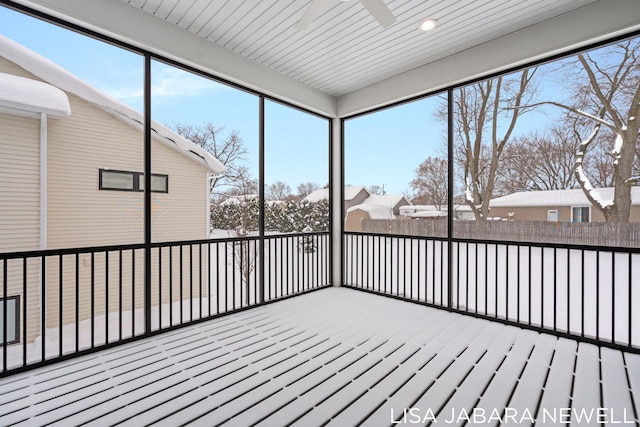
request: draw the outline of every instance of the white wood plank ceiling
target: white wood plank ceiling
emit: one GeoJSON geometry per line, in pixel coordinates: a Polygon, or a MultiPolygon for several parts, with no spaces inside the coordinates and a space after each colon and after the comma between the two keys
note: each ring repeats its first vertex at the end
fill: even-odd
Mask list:
{"type": "Polygon", "coordinates": [[[305,31],[297,29],[296,24],[310,4],[309,0],[120,0],[123,2],[251,60],[270,68],[303,84],[332,96],[338,97],[398,74],[452,55],[497,38],[544,21],[595,2],[590,0],[384,0],[397,21],[385,30],[358,0],[327,0],[327,6],[305,31]],[[434,30],[425,33],[418,30],[418,26],[425,18],[434,18],[438,24],[434,30]]]}

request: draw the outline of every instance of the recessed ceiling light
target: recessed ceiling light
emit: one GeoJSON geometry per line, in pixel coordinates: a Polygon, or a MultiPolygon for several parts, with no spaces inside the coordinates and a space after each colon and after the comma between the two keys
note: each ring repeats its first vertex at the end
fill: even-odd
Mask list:
{"type": "Polygon", "coordinates": [[[436,27],[437,23],[434,19],[427,19],[423,21],[422,21],[419,27],[420,30],[425,32],[431,30],[436,27]]]}

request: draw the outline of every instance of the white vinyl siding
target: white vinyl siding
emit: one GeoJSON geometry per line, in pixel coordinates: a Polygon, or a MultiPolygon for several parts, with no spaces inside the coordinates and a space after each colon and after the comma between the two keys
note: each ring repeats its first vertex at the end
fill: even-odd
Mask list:
{"type": "MultiPolygon", "coordinates": [[[[36,250],[40,249],[40,120],[0,113],[0,252],[8,252],[36,250]]],[[[31,340],[39,334],[38,312],[39,308],[39,270],[38,263],[32,260],[27,263],[27,311],[33,321],[27,325],[27,340],[31,340]]],[[[8,269],[8,288],[7,297],[20,296],[20,305],[24,303],[24,285],[22,260],[11,260],[7,263],[8,269]]],[[[4,276],[3,265],[0,265],[0,277],[4,276]]],[[[21,325],[20,330],[21,335],[25,332],[21,325]]],[[[20,314],[24,310],[20,307],[20,314]]]]}
{"type": "MultiPolygon", "coordinates": [[[[99,191],[99,169],[144,171],[142,130],[69,93],[71,115],[65,119],[48,120],[47,180],[47,247],[51,249],[143,243],[143,192],[99,191]]],[[[40,150],[40,120],[0,115],[0,162],[4,166],[0,172],[0,195],[3,208],[0,212],[0,243],[3,251],[37,250],[40,244],[40,150]]],[[[152,145],[153,173],[168,175],[170,193],[152,193],[152,233],[154,241],[171,241],[207,238],[208,217],[205,213],[207,171],[203,166],[154,138],[152,145]]],[[[123,252],[122,275],[118,272],[119,252],[109,253],[109,275],[105,274],[106,255],[97,253],[93,260],[93,310],[96,315],[104,314],[106,309],[112,312],[117,309],[121,299],[124,311],[143,306],[143,250],[123,252]],[[121,296],[117,287],[121,276],[124,285],[121,296]],[[135,283],[135,299],[131,291],[131,283],[135,283]],[[131,268],[135,256],[135,273],[131,268]]],[[[88,253],[78,257],[79,296],[75,290],[75,256],[63,256],[63,271],[64,325],[75,322],[75,301],[78,296],[80,321],[89,317],[92,307],[91,294],[92,259],[88,253]]],[[[60,287],[59,257],[49,257],[45,263],[46,295],[46,328],[57,328],[60,287]]],[[[39,258],[28,262],[27,312],[34,322],[29,324],[27,341],[32,341],[39,334],[40,286],[40,267],[39,258]]],[[[22,273],[21,260],[9,263],[11,274],[9,294],[22,295],[22,273]]],[[[33,78],[31,74],[0,58],[0,71],[33,78]]],[[[167,289],[163,286],[163,302],[168,301],[167,289]]],[[[156,274],[157,261],[153,266],[152,276],[156,274]]],[[[193,266],[195,272],[199,268],[197,259],[193,266]]],[[[157,292],[153,293],[154,302],[158,299],[157,292]]]]}

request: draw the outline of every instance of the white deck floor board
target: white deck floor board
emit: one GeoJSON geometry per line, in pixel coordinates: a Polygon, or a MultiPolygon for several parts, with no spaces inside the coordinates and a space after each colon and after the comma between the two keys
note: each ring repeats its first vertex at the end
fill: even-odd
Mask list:
{"type": "Polygon", "coordinates": [[[466,324],[466,319],[458,319],[455,324],[458,328],[455,332],[447,329],[426,345],[418,354],[416,358],[412,358],[413,366],[405,364],[406,369],[413,368],[409,379],[399,388],[393,391],[384,405],[368,418],[363,425],[375,426],[389,421],[392,412],[396,414],[401,414],[405,408],[409,408],[420,396],[424,392],[425,388],[434,384],[439,376],[443,374],[454,360],[468,348],[470,342],[486,327],[488,322],[483,321],[466,324]]]}
{"type": "Polygon", "coordinates": [[[593,346],[580,343],[578,347],[578,356],[576,364],[574,387],[572,403],[571,407],[580,412],[572,412],[571,425],[599,425],[593,417],[589,419],[582,417],[581,419],[583,409],[587,413],[593,408],[599,408],[604,406],[601,401],[600,376],[599,349],[593,346]]]}
{"type": "MultiPolygon", "coordinates": [[[[484,391],[475,407],[479,412],[482,411],[489,416],[495,411],[500,411],[505,408],[530,355],[534,348],[536,340],[539,335],[534,332],[525,330],[520,333],[517,340],[508,352],[484,391]]],[[[486,423],[489,425],[496,425],[496,423],[486,423]]]]}
{"type": "Polygon", "coordinates": [[[517,416],[508,418],[505,412],[505,421],[500,425],[509,426],[521,425],[525,426],[533,424],[530,420],[536,416],[539,401],[541,400],[555,348],[557,342],[557,338],[549,335],[540,335],[537,341],[534,349],[518,382],[515,390],[507,405],[509,409],[516,412],[517,416]]]}
{"type": "Polygon", "coordinates": [[[576,362],[577,342],[572,340],[564,339],[559,339],[556,346],[553,359],[538,412],[537,417],[542,417],[545,413],[554,414],[554,409],[557,413],[557,408],[569,408],[571,401],[571,391],[573,383],[573,374],[576,362]]]}
{"type": "Polygon", "coordinates": [[[635,354],[625,353],[623,355],[627,369],[627,376],[632,394],[632,398],[634,405],[636,418],[640,418],[640,355],[635,354]]]}
{"type": "Polygon", "coordinates": [[[489,323],[470,343],[466,349],[436,378],[434,383],[416,402],[411,404],[412,407],[425,408],[431,408],[436,416],[441,414],[444,406],[456,393],[459,387],[466,381],[468,377],[475,368],[485,357],[489,348],[497,338],[502,328],[495,324],[489,323]]]}
{"type": "Polygon", "coordinates": [[[521,331],[515,328],[508,328],[500,333],[500,334],[488,347],[487,353],[466,378],[463,384],[458,386],[456,392],[437,415],[437,420],[439,424],[446,424],[451,417],[453,413],[465,411],[469,414],[476,404],[484,389],[487,385],[504,359],[505,355],[513,345],[518,335],[521,331]]]}
{"type": "Polygon", "coordinates": [[[613,425],[615,421],[633,420],[635,418],[633,405],[631,397],[631,391],[628,384],[623,358],[621,353],[607,348],[601,348],[601,355],[602,386],[603,390],[603,406],[611,411],[612,416],[610,422],[606,425],[613,425]]]}
{"type": "MultiPolygon", "coordinates": [[[[0,425],[140,425],[315,426],[391,425],[394,420],[414,425],[403,413],[414,407],[423,418],[430,410],[442,425],[473,425],[464,421],[448,422],[453,417],[482,407],[489,416],[494,410],[503,415],[506,406],[522,411],[526,407],[535,416],[545,409],[602,406],[626,412],[636,422],[640,392],[640,357],[527,330],[348,289],[330,288],[183,328],[0,380],[0,425]]],[[[498,421],[481,424],[498,425],[498,421]]]]}

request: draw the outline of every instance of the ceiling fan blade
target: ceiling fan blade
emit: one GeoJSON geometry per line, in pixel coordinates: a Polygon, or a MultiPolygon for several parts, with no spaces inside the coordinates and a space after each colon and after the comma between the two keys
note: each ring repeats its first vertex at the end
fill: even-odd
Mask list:
{"type": "Polygon", "coordinates": [[[395,18],[386,5],[383,0],[360,0],[360,1],[370,13],[380,24],[383,28],[387,28],[395,22],[395,18]]]}
{"type": "Polygon", "coordinates": [[[319,16],[323,9],[327,6],[328,2],[327,0],[312,0],[309,6],[305,12],[296,25],[296,29],[305,30],[308,28],[315,18],[319,16]]]}

